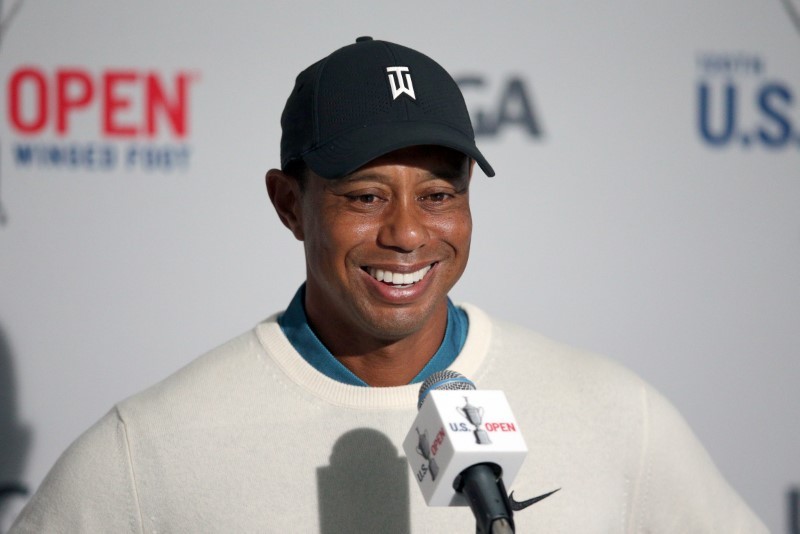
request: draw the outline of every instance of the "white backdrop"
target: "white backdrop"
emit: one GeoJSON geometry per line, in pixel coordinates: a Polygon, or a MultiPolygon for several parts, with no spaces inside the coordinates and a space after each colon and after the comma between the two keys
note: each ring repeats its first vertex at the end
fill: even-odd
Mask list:
{"type": "MultiPolygon", "coordinates": [[[[0,143],[0,359],[0,483],[36,487],[63,449],[116,401],[143,388],[285,306],[303,277],[302,251],[271,210],[262,180],[266,169],[278,165],[279,115],[298,71],[361,34],[401,43],[428,53],[460,79],[480,135],[479,144],[499,175],[473,181],[474,238],[471,265],[452,295],[563,341],[618,358],[658,387],[679,407],[729,480],[774,532],[790,532],[789,490],[800,485],[800,111],[800,19],[797,0],[677,2],[416,2],[238,2],[77,0],[66,2],[5,1],[2,6],[0,143]]],[[[0,531],[24,502],[22,496],[0,500],[0,531]]]]}

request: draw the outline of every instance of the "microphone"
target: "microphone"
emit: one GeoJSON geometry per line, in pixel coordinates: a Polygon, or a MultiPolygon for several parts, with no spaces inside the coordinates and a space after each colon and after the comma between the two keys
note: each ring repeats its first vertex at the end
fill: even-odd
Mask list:
{"type": "Polygon", "coordinates": [[[497,391],[477,390],[474,384],[462,375],[452,370],[445,370],[433,374],[425,380],[420,389],[417,416],[403,443],[403,449],[427,504],[431,506],[470,506],[475,517],[478,534],[514,532],[513,510],[517,509],[509,500],[503,480],[511,484],[519,471],[527,452],[526,445],[503,392],[497,391]]]}

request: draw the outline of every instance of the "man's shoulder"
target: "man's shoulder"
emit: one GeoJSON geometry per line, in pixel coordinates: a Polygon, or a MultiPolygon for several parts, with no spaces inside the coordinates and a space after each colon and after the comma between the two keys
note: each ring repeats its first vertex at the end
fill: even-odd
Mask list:
{"type": "Polygon", "coordinates": [[[637,374],[612,358],[559,341],[528,327],[503,319],[491,316],[472,305],[466,304],[461,306],[469,313],[472,327],[472,317],[477,317],[481,329],[489,329],[487,378],[500,377],[505,381],[540,385],[548,384],[547,388],[558,387],[562,392],[571,391],[593,394],[609,392],[637,394],[647,385],[637,374]]]}
{"type": "MultiPolygon", "coordinates": [[[[123,421],[136,417],[144,417],[154,413],[164,414],[164,407],[169,407],[169,412],[179,416],[204,410],[224,408],[231,397],[236,397],[236,392],[244,392],[258,384],[268,372],[268,363],[263,346],[256,332],[258,326],[239,335],[198,357],[166,378],[144,390],[118,403],[117,408],[123,421]]],[[[275,319],[270,317],[265,323],[275,319]]]]}

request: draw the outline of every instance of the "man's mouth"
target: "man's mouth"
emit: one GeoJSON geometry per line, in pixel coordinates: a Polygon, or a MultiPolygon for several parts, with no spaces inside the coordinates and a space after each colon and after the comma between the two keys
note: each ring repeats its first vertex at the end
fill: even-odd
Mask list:
{"type": "Polygon", "coordinates": [[[394,287],[401,288],[408,287],[422,280],[431,269],[433,264],[426,266],[419,270],[411,273],[403,273],[393,272],[388,270],[371,267],[366,267],[365,271],[377,281],[393,285],[394,287]]]}

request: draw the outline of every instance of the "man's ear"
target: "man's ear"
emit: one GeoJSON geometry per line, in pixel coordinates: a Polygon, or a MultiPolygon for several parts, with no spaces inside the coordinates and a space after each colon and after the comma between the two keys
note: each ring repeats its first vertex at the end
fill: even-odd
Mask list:
{"type": "Polygon", "coordinates": [[[292,232],[296,239],[303,241],[304,235],[302,224],[302,207],[300,185],[296,179],[277,169],[271,169],[266,173],[265,181],[268,194],[278,216],[283,224],[292,232]]]}

